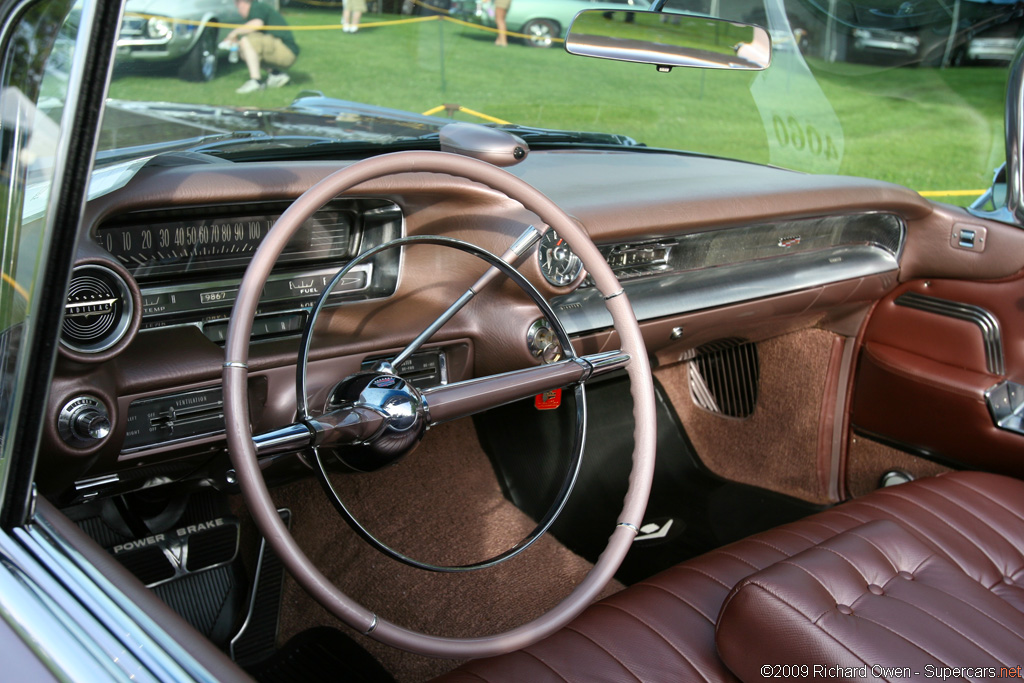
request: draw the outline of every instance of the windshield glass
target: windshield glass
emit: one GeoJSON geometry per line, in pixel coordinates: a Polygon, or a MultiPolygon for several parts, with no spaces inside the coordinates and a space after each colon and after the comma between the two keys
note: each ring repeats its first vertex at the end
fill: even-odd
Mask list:
{"type": "Polygon", "coordinates": [[[353,1],[344,16],[340,2],[249,3],[245,0],[128,0],[104,122],[99,164],[112,163],[176,148],[249,159],[282,151],[324,154],[326,142],[340,142],[362,153],[432,144],[439,127],[452,120],[606,135],[528,136],[530,146],[635,144],[776,165],[800,171],[856,175],[896,182],[952,203],[969,204],[991,183],[993,169],[1004,161],[1003,108],[1008,63],[1021,28],[1021,11],[1016,3],[946,0],[669,0],[666,11],[719,17],[768,27],[773,46],[771,67],[761,72],[677,68],[661,74],[653,66],[571,56],[561,45],[572,17],[581,9],[621,10],[606,20],[630,23],[629,9],[645,9],[646,2],[570,0],[401,0],[353,1]]]}

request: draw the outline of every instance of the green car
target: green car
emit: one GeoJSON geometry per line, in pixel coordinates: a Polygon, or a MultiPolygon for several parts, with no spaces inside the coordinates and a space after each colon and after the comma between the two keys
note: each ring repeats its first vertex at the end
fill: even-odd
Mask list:
{"type": "MultiPolygon", "coordinates": [[[[506,21],[508,30],[515,37],[524,38],[527,44],[536,47],[549,47],[554,43],[563,39],[575,15],[584,9],[622,9],[626,6],[635,6],[639,9],[646,9],[649,3],[644,0],[514,0],[509,8],[506,21]]],[[[487,26],[495,26],[495,5],[493,0],[453,0],[452,13],[457,17],[479,22],[487,26]]]]}
{"type": "Polygon", "coordinates": [[[206,82],[216,77],[219,59],[218,46],[221,34],[229,31],[219,25],[242,23],[242,18],[232,0],[182,0],[178,2],[168,2],[161,0],[131,0],[126,4],[117,42],[117,57],[120,63],[150,64],[165,63],[177,65],[178,75],[185,80],[206,82]]]}

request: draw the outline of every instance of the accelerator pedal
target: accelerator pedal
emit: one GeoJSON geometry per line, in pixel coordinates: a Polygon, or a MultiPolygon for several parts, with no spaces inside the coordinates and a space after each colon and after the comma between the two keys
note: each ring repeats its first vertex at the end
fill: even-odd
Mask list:
{"type": "MultiPolygon", "coordinates": [[[[255,577],[252,588],[247,616],[241,627],[230,643],[230,654],[233,660],[241,666],[247,668],[270,657],[275,651],[278,630],[281,598],[285,573],[283,564],[264,537],[261,541],[255,577]]],[[[291,512],[286,508],[281,508],[278,513],[285,525],[290,528],[291,512]]]]}

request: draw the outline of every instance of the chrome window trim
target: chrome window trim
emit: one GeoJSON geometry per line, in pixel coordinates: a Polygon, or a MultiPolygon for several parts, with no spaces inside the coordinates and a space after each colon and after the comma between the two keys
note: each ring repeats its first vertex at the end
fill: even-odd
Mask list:
{"type": "Polygon", "coordinates": [[[3,532],[0,536],[0,616],[22,639],[25,644],[58,679],[71,681],[100,680],[114,678],[113,674],[101,659],[74,635],[56,613],[57,605],[48,600],[32,577],[44,571],[38,564],[30,562],[27,567],[24,558],[17,558],[10,550],[17,549],[17,542],[3,532]]]}
{"type": "MultiPolygon", "coordinates": [[[[42,657],[75,658],[66,664],[67,670],[54,672],[65,680],[80,681],[122,680],[174,683],[193,681],[200,683],[217,683],[217,679],[116,586],[95,568],[49,523],[43,510],[38,508],[29,525],[14,530],[13,536],[0,535],[0,582],[6,572],[16,572],[23,577],[22,584],[45,609],[34,606],[34,612],[15,615],[27,623],[40,619],[51,626],[36,642],[42,657]],[[81,629],[79,637],[68,627],[70,619],[81,629]],[[135,662],[137,666],[128,672],[123,666],[135,662]]],[[[0,605],[9,599],[6,591],[0,590],[0,605]]]]}

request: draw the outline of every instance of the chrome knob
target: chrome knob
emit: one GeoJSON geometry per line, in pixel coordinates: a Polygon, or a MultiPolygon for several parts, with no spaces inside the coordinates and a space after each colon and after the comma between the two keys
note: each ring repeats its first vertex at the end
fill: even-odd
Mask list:
{"type": "Polygon", "coordinates": [[[58,417],[58,431],[62,439],[70,445],[82,448],[90,447],[109,436],[112,428],[110,417],[106,406],[101,400],[91,396],[80,396],[68,402],[62,409],[58,417]]]}
{"type": "Polygon", "coordinates": [[[554,331],[546,319],[539,319],[533,323],[527,333],[527,344],[531,354],[545,364],[556,362],[562,358],[563,350],[554,331]]]}
{"type": "Polygon", "coordinates": [[[108,415],[95,409],[89,408],[81,411],[77,414],[71,426],[71,431],[82,440],[101,440],[107,437],[111,430],[111,424],[108,415]]]}

